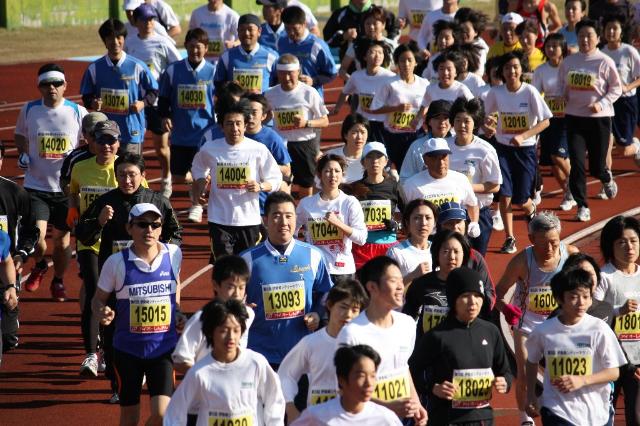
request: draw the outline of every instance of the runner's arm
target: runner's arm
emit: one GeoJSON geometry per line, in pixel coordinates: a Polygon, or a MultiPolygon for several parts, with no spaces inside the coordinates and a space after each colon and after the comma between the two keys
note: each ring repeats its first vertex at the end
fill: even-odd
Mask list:
{"type": "Polygon", "coordinates": [[[510,261],[504,273],[496,287],[496,302],[495,306],[500,312],[508,302],[504,300],[504,298],[509,289],[522,277],[525,264],[525,252],[521,251],[510,261]]]}

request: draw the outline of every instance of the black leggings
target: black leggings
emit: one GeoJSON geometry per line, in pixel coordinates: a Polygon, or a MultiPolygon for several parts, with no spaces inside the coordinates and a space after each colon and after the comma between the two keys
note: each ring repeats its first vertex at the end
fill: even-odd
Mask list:
{"type": "Polygon", "coordinates": [[[620,376],[615,385],[616,391],[616,399],[622,389],[624,396],[624,401],[626,425],[629,426],[640,426],[640,402],[638,399],[640,396],[640,382],[635,379],[634,374],[634,370],[622,367],[620,370],[620,376]]]}
{"type": "Polygon", "coordinates": [[[77,252],[77,258],[81,275],[83,280],[84,292],[84,305],[81,316],[81,327],[84,346],[86,353],[96,353],[97,331],[97,327],[94,327],[93,334],[91,329],[92,315],[92,300],[96,292],[98,277],[98,256],[91,250],[82,250],[77,252]]]}

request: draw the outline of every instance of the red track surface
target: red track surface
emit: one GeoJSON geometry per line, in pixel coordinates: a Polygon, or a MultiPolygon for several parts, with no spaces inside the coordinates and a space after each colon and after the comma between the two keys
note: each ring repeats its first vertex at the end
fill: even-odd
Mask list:
{"type": "MultiPolygon", "coordinates": [[[[46,424],[87,425],[116,424],[118,417],[118,407],[105,403],[109,396],[107,380],[85,380],[78,375],[78,368],[84,356],[80,333],[78,295],[80,284],[77,265],[73,261],[65,277],[65,281],[70,299],[65,303],[51,302],[48,287],[52,272],[45,277],[45,284],[36,293],[23,293],[20,300],[21,316],[20,343],[18,349],[5,354],[0,372],[0,421],[1,425],[46,424]]],[[[34,82],[40,63],[0,67],[0,138],[7,142],[8,150],[1,175],[21,181],[21,172],[16,166],[16,152],[13,148],[13,133],[18,112],[25,101],[40,97],[34,82]]],[[[183,251],[182,281],[189,284],[183,292],[183,311],[193,312],[203,305],[211,295],[208,271],[203,271],[208,259],[208,239],[206,226],[185,223],[183,251]]],[[[618,175],[619,195],[615,201],[590,200],[592,219],[591,224],[638,206],[637,189],[640,185],[638,170],[631,160],[625,160],[614,154],[614,173],[618,175]]],[[[514,390],[508,395],[494,397],[493,406],[497,408],[497,425],[517,425],[514,390]]],[[[495,281],[499,279],[510,256],[496,253],[504,239],[503,233],[494,233],[487,258],[495,281]]],[[[78,101],[79,82],[87,63],[62,61],[69,83],[66,97],[78,101]]],[[[181,220],[185,219],[184,209],[188,208],[186,186],[175,186],[172,200],[181,220]]],[[[574,211],[568,213],[557,211],[563,222],[563,238],[588,226],[573,220],[574,211]]],[[[526,245],[527,238],[522,217],[516,217],[516,236],[520,250],[526,245]]],[[[561,194],[554,192],[543,197],[542,209],[556,209],[561,200],[561,194]]],[[[339,142],[339,127],[334,124],[323,132],[323,144],[339,142]]],[[[158,165],[153,155],[147,154],[147,179],[159,177],[158,165]]],[[[597,242],[591,235],[578,244],[591,253],[597,252],[597,242]]],[[[548,173],[544,177],[546,193],[557,190],[557,186],[548,173]]],[[[334,103],[339,91],[329,89],[325,95],[327,103],[334,103]]],[[[142,397],[142,419],[148,412],[148,398],[142,397]]],[[[599,184],[589,185],[589,193],[592,198],[599,189],[599,184]]],[[[147,151],[153,146],[146,141],[147,151]]],[[[32,268],[31,262],[25,270],[32,268]]]]}

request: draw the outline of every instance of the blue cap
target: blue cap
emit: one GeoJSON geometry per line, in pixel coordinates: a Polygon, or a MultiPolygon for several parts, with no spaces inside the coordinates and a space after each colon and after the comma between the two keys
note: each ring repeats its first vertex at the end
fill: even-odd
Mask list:
{"type": "Polygon", "coordinates": [[[450,220],[467,220],[467,212],[459,203],[455,202],[448,202],[444,203],[440,206],[437,223],[442,224],[450,220]]]}
{"type": "Polygon", "coordinates": [[[144,20],[157,19],[157,14],[155,8],[147,3],[143,3],[134,10],[133,15],[134,20],[138,20],[140,19],[144,20]]]}

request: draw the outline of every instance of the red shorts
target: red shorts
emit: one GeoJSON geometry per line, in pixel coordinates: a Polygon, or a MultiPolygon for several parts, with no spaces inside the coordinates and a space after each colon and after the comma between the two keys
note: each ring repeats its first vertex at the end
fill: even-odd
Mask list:
{"type": "Polygon", "coordinates": [[[394,245],[398,242],[394,242],[392,243],[386,243],[382,244],[376,243],[366,243],[362,246],[357,245],[353,244],[352,248],[352,252],[355,262],[356,270],[359,270],[366,262],[375,257],[380,256],[386,255],[388,249],[394,245]]]}

